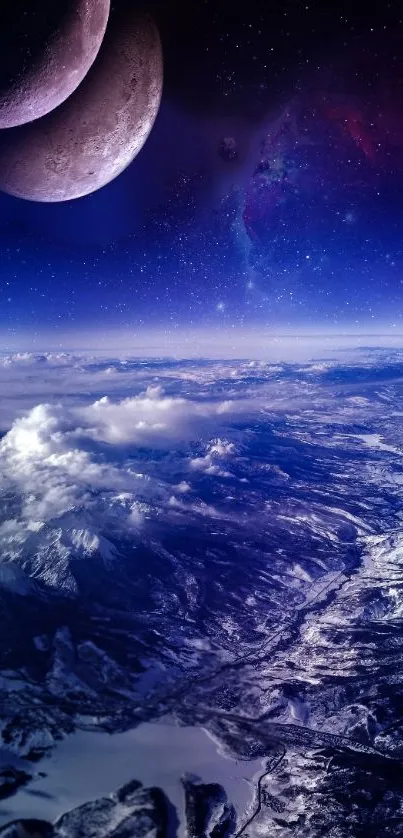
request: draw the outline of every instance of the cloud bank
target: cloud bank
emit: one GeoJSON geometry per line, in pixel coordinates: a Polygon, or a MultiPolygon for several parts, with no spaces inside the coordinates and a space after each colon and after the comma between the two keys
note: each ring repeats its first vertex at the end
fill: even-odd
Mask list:
{"type": "Polygon", "coordinates": [[[136,395],[120,399],[105,396],[88,403],[41,403],[15,419],[0,443],[0,491],[2,515],[0,522],[0,545],[3,561],[19,560],[33,575],[32,556],[42,556],[50,550],[55,560],[46,562],[46,583],[74,590],[74,583],[69,568],[69,556],[84,557],[99,554],[107,561],[113,560],[118,541],[130,538],[134,544],[145,522],[172,514],[177,499],[177,509],[189,514],[195,511],[195,496],[187,502],[187,495],[192,493],[192,482],[185,479],[196,469],[212,474],[225,474],[225,469],[217,469],[213,463],[232,453],[233,445],[219,440],[207,443],[218,427],[223,427],[235,417],[252,410],[248,400],[209,399],[167,395],[160,385],[151,384],[136,395]],[[206,454],[193,457],[195,444],[201,448],[203,437],[206,441],[206,454]],[[170,464],[174,451],[180,452],[180,477],[178,481],[178,463],[170,464]]]}
{"type": "MultiPolygon", "coordinates": [[[[224,530],[230,520],[235,527],[244,519],[249,533],[273,513],[266,494],[287,480],[287,444],[303,446],[320,417],[322,447],[337,447],[337,433],[323,434],[327,420],[333,426],[335,419],[329,394],[335,365],[330,362],[293,366],[253,361],[233,362],[149,361],[71,356],[60,353],[39,356],[23,353],[0,360],[1,420],[4,434],[0,440],[0,549],[3,562],[16,562],[29,577],[74,593],[76,582],[69,561],[98,556],[107,564],[114,561],[121,545],[132,548],[155,538],[155,528],[200,526],[200,520],[220,522],[224,530]]],[[[379,410],[365,399],[365,369],[374,374],[373,356],[367,358],[360,354],[362,393],[347,392],[336,408],[344,422],[365,422],[379,410]]],[[[386,364],[399,362],[390,353],[383,357],[386,364]]],[[[354,437],[352,445],[361,448],[366,441],[354,437]]]]}

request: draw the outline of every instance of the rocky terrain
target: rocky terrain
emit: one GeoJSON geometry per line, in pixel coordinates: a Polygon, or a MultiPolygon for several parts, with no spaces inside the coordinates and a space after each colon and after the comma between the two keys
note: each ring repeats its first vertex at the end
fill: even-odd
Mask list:
{"type": "MultiPolygon", "coordinates": [[[[69,394],[63,409],[49,401],[16,416],[0,443],[2,518],[0,525],[0,637],[1,797],[17,793],[41,772],[41,757],[77,728],[115,732],[167,716],[181,725],[203,725],[229,756],[246,761],[261,758],[263,765],[250,809],[240,813],[224,788],[207,777],[182,779],[188,836],[258,836],[270,827],[270,834],[341,838],[403,834],[402,644],[403,574],[402,488],[403,480],[403,358],[397,353],[363,351],[349,362],[322,360],[314,364],[213,363],[85,364],[71,376],[71,359],[57,360],[64,376],[92,397],[69,394]]],[[[94,835],[171,834],[176,828],[164,792],[137,787],[135,776],[129,790],[72,810],[53,823],[3,826],[4,835],[89,835],[89,820],[101,819],[94,835]]],[[[47,359],[44,364],[52,378],[56,362],[47,359]]],[[[30,381],[36,374],[35,358],[29,365],[30,381]]]]}

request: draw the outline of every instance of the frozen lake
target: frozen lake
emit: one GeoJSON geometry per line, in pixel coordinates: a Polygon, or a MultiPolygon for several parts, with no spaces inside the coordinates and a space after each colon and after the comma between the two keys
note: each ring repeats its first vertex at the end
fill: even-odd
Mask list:
{"type": "Polygon", "coordinates": [[[46,773],[46,777],[36,779],[13,796],[0,803],[0,825],[17,817],[33,817],[53,820],[66,811],[82,803],[108,794],[131,779],[137,779],[146,786],[156,785],[162,788],[176,808],[181,827],[179,831],[183,834],[183,816],[184,802],[180,778],[185,772],[190,772],[206,782],[218,782],[224,787],[240,818],[253,800],[255,785],[254,780],[260,772],[262,760],[244,761],[228,758],[219,751],[217,745],[204,729],[196,727],[178,727],[172,724],[143,723],[133,730],[120,734],[113,734],[79,731],[62,741],[55,749],[52,755],[38,764],[37,769],[46,773]]]}

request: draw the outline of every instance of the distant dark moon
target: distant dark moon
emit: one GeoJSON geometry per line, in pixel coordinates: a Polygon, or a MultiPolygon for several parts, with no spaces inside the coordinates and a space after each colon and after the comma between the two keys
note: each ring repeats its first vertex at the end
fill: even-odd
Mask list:
{"type": "MultiPolygon", "coordinates": [[[[101,45],[105,33],[110,7],[110,0],[71,0],[62,15],[58,27],[50,33],[36,55],[30,56],[31,45],[29,41],[26,45],[27,55],[21,55],[22,66],[11,71],[7,79],[2,79],[0,86],[0,129],[21,125],[44,116],[65,101],[81,83],[95,59],[101,45]]],[[[25,27],[30,27],[32,10],[28,11],[25,27]]],[[[7,26],[2,34],[3,41],[7,36],[7,26]]],[[[29,33],[22,33],[29,38],[29,33]]],[[[42,10],[37,9],[37,15],[42,10]]]]}
{"type": "Polygon", "coordinates": [[[113,14],[97,59],[83,82],[67,101],[51,113],[36,122],[0,133],[0,189],[20,198],[43,202],[57,202],[77,198],[93,192],[112,180],[128,166],[143,146],[152,128],[160,103],[163,79],[162,49],[158,31],[152,19],[147,15],[131,9],[113,14]]]}
{"type": "Polygon", "coordinates": [[[237,159],[238,155],[238,150],[236,140],[232,137],[224,137],[220,144],[219,153],[221,158],[226,161],[232,161],[237,159]]]}

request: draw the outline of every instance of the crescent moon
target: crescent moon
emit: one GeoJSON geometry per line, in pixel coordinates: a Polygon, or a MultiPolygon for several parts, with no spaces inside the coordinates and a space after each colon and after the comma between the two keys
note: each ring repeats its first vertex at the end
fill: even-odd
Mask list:
{"type": "Polygon", "coordinates": [[[69,99],[54,111],[41,119],[27,125],[0,133],[0,189],[17,197],[38,202],[58,202],[78,198],[93,192],[117,177],[132,161],[143,146],[151,130],[158,111],[161,98],[163,78],[162,50],[158,31],[152,19],[146,14],[128,8],[120,14],[116,14],[107,29],[105,38],[96,61],[81,85],[69,99]]]}
{"type": "Polygon", "coordinates": [[[39,59],[27,63],[25,58],[26,67],[4,90],[0,90],[0,128],[7,128],[23,124],[39,118],[50,112],[68,98],[81,83],[94,61],[101,45],[106,29],[110,7],[110,0],[73,0],[58,29],[49,38],[45,44],[39,59]]]}

